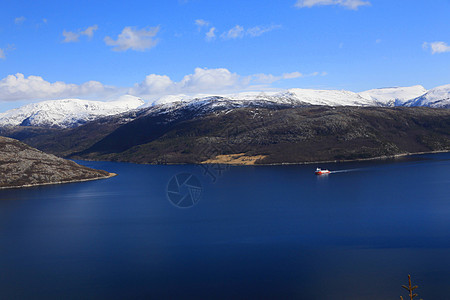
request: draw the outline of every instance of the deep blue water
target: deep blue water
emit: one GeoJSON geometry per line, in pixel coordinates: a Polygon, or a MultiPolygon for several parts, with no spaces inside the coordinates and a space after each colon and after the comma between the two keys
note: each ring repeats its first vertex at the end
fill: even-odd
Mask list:
{"type": "Polygon", "coordinates": [[[348,170],[326,176],[314,176],[315,165],[235,167],[218,170],[215,165],[206,170],[198,165],[158,166],[103,162],[80,162],[88,166],[118,173],[117,177],[100,181],[0,191],[0,298],[80,299],[93,298],[185,298],[208,299],[214,298],[259,299],[397,299],[404,294],[402,287],[410,273],[422,299],[445,299],[450,293],[450,153],[419,156],[394,160],[317,165],[332,170],[348,170]],[[190,195],[177,205],[193,207],[179,208],[168,200],[179,202],[174,175],[181,174],[177,178],[179,186],[189,176],[192,187],[181,186],[180,195],[190,195]]]}

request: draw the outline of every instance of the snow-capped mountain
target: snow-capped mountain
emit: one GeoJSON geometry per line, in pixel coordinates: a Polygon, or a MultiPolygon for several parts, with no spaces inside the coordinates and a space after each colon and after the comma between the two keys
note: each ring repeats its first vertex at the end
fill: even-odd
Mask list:
{"type": "Polygon", "coordinates": [[[119,98],[118,100],[109,102],[83,100],[77,99],[52,100],[29,104],[16,109],[13,109],[0,114],[0,126],[16,126],[20,125],[29,126],[58,127],[64,128],[77,126],[101,117],[113,115],[129,111],[142,106],[145,102],[139,98],[127,95],[119,98]]]}
{"type": "Polygon", "coordinates": [[[213,94],[185,95],[169,95],[154,99],[145,104],[143,100],[129,95],[123,96],[118,100],[110,102],[92,101],[75,99],[55,100],[26,105],[0,114],[0,126],[19,126],[17,125],[52,127],[74,127],[99,118],[123,113],[137,109],[145,114],[169,113],[177,110],[188,109],[193,109],[197,115],[217,110],[227,110],[242,107],[272,107],[279,106],[290,107],[316,105],[333,106],[424,106],[450,108],[450,85],[441,86],[428,91],[422,86],[417,86],[374,89],[358,93],[344,90],[336,90],[292,89],[278,91],[258,92],[250,92],[222,95],[213,94]]]}
{"type": "Polygon", "coordinates": [[[419,85],[407,87],[398,87],[386,88],[374,89],[366,91],[359,93],[360,96],[366,99],[375,101],[382,106],[400,106],[409,100],[419,97],[425,94],[427,91],[423,86],[419,85]]]}
{"type": "Polygon", "coordinates": [[[183,103],[187,105],[203,105],[210,102],[216,102],[216,105],[223,104],[233,104],[237,106],[246,106],[250,105],[254,106],[265,105],[290,105],[294,106],[307,105],[345,106],[376,106],[375,100],[365,98],[354,92],[342,90],[325,90],[299,89],[298,88],[275,92],[247,92],[234,94],[220,95],[207,95],[205,94],[193,96],[183,95],[175,95],[165,96],[157,99],[148,104],[148,106],[168,106],[183,103]]]}
{"type": "Polygon", "coordinates": [[[450,83],[449,85],[445,85],[434,88],[430,90],[426,93],[405,103],[405,106],[422,106],[440,108],[450,108],[450,83]]]}

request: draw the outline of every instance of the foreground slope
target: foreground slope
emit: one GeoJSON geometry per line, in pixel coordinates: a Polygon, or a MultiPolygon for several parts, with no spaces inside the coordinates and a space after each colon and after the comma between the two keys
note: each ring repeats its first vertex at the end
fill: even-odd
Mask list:
{"type": "Polygon", "coordinates": [[[0,188],[20,187],[60,183],[81,181],[105,178],[110,177],[113,175],[105,171],[88,168],[67,160],[48,154],[42,152],[14,139],[0,137],[0,188]]]}

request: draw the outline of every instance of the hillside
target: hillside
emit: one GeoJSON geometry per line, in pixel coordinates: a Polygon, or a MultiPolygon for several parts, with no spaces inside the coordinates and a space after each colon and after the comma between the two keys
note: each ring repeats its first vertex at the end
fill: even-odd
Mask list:
{"type": "Polygon", "coordinates": [[[209,111],[204,107],[188,107],[156,113],[151,110],[122,125],[117,118],[113,126],[107,127],[95,122],[68,130],[36,133],[31,137],[27,137],[26,128],[15,132],[15,136],[24,136],[23,141],[45,151],[73,158],[132,162],[139,163],[196,163],[221,161],[231,163],[249,162],[259,164],[315,162],[320,161],[361,159],[411,153],[450,150],[450,110],[416,107],[387,108],[381,107],[329,107],[325,106],[291,107],[278,106],[269,108],[255,106],[231,109],[224,107],[220,110],[209,111]]]}
{"type": "Polygon", "coordinates": [[[96,170],[79,165],[71,161],[56,157],[56,156],[44,153],[25,144],[16,140],[4,137],[0,137],[0,172],[2,175],[0,178],[0,188],[20,187],[51,184],[73,182],[107,178],[115,175],[101,170],[96,170]]]}

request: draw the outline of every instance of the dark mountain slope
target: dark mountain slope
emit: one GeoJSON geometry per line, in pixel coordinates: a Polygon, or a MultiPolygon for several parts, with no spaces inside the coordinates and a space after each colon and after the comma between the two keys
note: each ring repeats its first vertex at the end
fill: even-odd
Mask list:
{"type": "Polygon", "coordinates": [[[265,157],[256,162],[261,164],[276,163],[291,163],[326,160],[358,159],[426,151],[450,150],[450,111],[442,109],[416,108],[406,108],[305,107],[285,109],[242,108],[217,112],[192,118],[179,118],[172,122],[163,122],[159,119],[150,118],[122,126],[118,130],[84,151],[74,156],[80,158],[125,161],[140,163],[197,163],[223,155],[243,153],[247,156],[261,155],[265,157]],[[131,136],[126,141],[126,146],[116,151],[108,151],[112,141],[119,144],[125,136],[131,136]],[[139,130],[139,138],[134,140],[135,130],[139,130]]]}
{"type": "Polygon", "coordinates": [[[171,107],[157,110],[153,108],[144,109],[131,115],[116,116],[94,121],[73,129],[54,130],[18,127],[3,130],[3,134],[20,138],[25,142],[44,151],[66,157],[86,159],[124,161],[140,163],[198,163],[215,158],[220,155],[242,154],[248,157],[261,155],[256,163],[292,163],[313,161],[358,159],[409,153],[450,150],[450,110],[415,107],[388,108],[374,107],[329,107],[325,106],[301,107],[274,106],[266,107],[257,106],[237,108],[224,106],[214,109],[208,106],[199,105],[194,107],[190,106],[171,107]]]}

